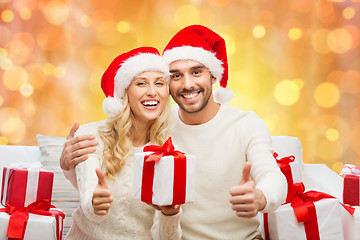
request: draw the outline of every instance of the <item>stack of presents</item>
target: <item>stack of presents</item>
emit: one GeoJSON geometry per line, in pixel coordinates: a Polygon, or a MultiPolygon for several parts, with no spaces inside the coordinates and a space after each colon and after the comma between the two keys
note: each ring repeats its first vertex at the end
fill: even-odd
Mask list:
{"type": "Polygon", "coordinates": [[[359,200],[359,183],[360,169],[353,165],[345,164],[340,176],[331,170],[323,164],[304,164],[302,157],[302,150],[300,141],[296,138],[287,138],[287,142],[278,141],[280,137],[273,137],[274,156],[280,169],[287,179],[288,191],[286,201],[276,211],[257,215],[261,223],[259,229],[266,240],[289,239],[295,240],[299,239],[317,240],[321,239],[328,240],[351,240],[360,239],[359,200]]]}
{"type": "MultiPolygon", "coordinates": [[[[360,223],[359,210],[360,188],[359,184],[360,168],[346,164],[340,176],[322,164],[303,164],[302,149],[299,139],[292,137],[273,137],[274,156],[280,169],[286,177],[288,185],[288,194],[286,200],[278,209],[273,212],[257,214],[260,221],[259,231],[266,240],[288,239],[331,240],[351,240],[360,239],[360,223]]],[[[0,220],[0,239],[51,239],[62,240],[63,234],[65,213],[51,204],[54,173],[40,168],[42,164],[36,163],[18,164],[3,167],[2,172],[0,220]]],[[[195,189],[195,157],[174,150],[170,140],[162,146],[147,146],[143,153],[137,154],[134,166],[134,197],[145,202],[151,202],[158,205],[179,204],[194,201],[195,189]],[[168,186],[165,184],[156,190],[156,186],[160,186],[159,182],[169,182],[168,186]],[[163,181],[163,179],[173,179],[170,181],[163,181]]],[[[55,161],[61,156],[54,156],[55,161]]]]}
{"type": "Polygon", "coordinates": [[[55,208],[51,203],[54,173],[40,168],[41,164],[13,164],[12,166],[3,168],[1,199],[2,208],[0,208],[0,239],[37,239],[62,240],[63,230],[63,221],[66,215],[60,210],[55,208]]]}

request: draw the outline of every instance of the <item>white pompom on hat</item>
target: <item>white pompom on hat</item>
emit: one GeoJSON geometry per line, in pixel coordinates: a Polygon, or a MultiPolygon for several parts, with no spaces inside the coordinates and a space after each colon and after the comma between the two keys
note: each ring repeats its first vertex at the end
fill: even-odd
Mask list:
{"type": "Polygon", "coordinates": [[[214,92],[214,101],[220,103],[224,104],[230,101],[233,97],[233,92],[229,89],[227,89],[228,75],[228,66],[225,40],[219,35],[205,26],[199,25],[191,25],[179,31],[169,42],[165,48],[163,54],[165,61],[169,64],[178,60],[194,60],[204,65],[220,85],[214,92]]]}
{"type": "Polygon", "coordinates": [[[101,81],[101,87],[106,97],[103,102],[103,109],[105,113],[111,116],[115,115],[123,109],[122,99],[126,90],[136,76],[146,71],[158,71],[164,73],[168,82],[169,80],[169,68],[168,66],[160,55],[157,49],[152,47],[140,47],[117,56],[110,64],[102,76],[101,81]]]}

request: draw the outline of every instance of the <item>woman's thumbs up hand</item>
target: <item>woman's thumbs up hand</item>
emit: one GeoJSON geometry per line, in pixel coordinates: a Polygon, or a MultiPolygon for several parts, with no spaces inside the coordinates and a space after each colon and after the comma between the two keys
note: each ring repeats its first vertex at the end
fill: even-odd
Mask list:
{"type": "Polygon", "coordinates": [[[94,213],[97,215],[107,215],[111,206],[111,202],[113,202],[113,199],[106,183],[104,174],[101,169],[96,169],[96,173],[98,177],[98,185],[95,189],[93,193],[92,204],[94,209],[94,213]]]}

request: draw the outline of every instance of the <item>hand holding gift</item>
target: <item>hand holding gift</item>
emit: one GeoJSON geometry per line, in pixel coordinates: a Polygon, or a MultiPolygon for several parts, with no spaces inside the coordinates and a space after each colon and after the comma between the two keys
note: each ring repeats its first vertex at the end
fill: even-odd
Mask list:
{"type": "Polygon", "coordinates": [[[164,215],[169,216],[174,215],[180,212],[180,205],[176,205],[172,206],[174,205],[164,206],[160,206],[152,204],[147,204],[153,207],[157,210],[162,212],[164,215]]]}
{"type": "Polygon", "coordinates": [[[233,210],[236,211],[236,215],[239,217],[243,217],[250,218],[256,216],[258,212],[265,208],[266,204],[266,199],[262,191],[256,188],[254,181],[250,177],[251,164],[247,162],[244,166],[243,171],[243,175],[239,185],[235,186],[230,189],[230,195],[231,193],[230,201],[233,210]]]}
{"type": "Polygon", "coordinates": [[[113,197],[112,197],[105,180],[104,174],[101,169],[96,169],[96,173],[98,177],[98,185],[95,189],[93,194],[92,203],[94,209],[94,213],[97,215],[107,215],[111,206],[111,202],[113,202],[113,197]]]}

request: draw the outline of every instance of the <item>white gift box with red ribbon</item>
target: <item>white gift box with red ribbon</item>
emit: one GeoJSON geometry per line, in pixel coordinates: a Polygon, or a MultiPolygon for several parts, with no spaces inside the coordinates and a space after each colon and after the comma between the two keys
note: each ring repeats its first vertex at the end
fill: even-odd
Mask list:
{"type": "Polygon", "coordinates": [[[155,205],[163,206],[181,204],[188,202],[193,202],[195,198],[195,182],[196,160],[195,156],[185,154],[179,151],[175,151],[170,138],[169,138],[162,147],[154,145],[147,146],[144,148],[144,152],[134,154],[134,173],[133,184],[134,198],[147,203],[151,203],[155,205]]]}
{"type": "MultiPolygon", "coordinates": [[[[46,239],[47,240],[62,240],[63,224],[63,218],[59,215],[55,216],[45,216],[29,213],[29,219],[28,219],[25,231],[24,240],[46,239]]],[[[7,212],[0,212],[0,239],[3,240],[7,239],[6,234],[7,236],[8,226],[10,216],[7,212]]],[[[49,211],[61,211],[58,209],[52,209],[49,211]]]]}
{"type": "MultiPolygon", "coordinates": [[[[298,222],[293,209],[289,204],[284,204],[279,207],[276,211],[268,213],[268,229],[271,240],[282,239],[302,240],[307,239],[306,235],[305,226],[303,222],[299,223],[298,222]]],[[[340,209],[341,205],[337,199],[323,199],[314,203],[316,211],[317,222],[320,239],[333,240],[343,240],[344,236],[340,209]]]]}
{"type": "MultiPolygon", "coordinates": [[[[152,194],[151,203],[160,206],[173,205],[174,196],[179,194],[178,190],[174,188],[174,178],[175,174],[180,174],[179,172],[175,172],[174,168],[175,162],[173,156],[163,156],[161,160],[155,163],[154,166],[153,183],[151,188],[152,194]]],[[[186,174],[185,181],[181,183],[181,188],[185,190],[184,202],[193,202],[195,198],[195,162],[196,158],[190,155],[186,155],[186,172],[182,174],[186,174]]],[[[139,200],[143,200],[142,195],[144,192],[143,182],[144,170],[144,160],[145,156],[151,154],[151,152],[144,152],[135,154],[134,171],[134,197],[139,200]]]]}
{"type": "Polygon", "coordinates": [[[18,168],[19,166],[12,165],[9,167],[4,167],[3,170],[2,188],[1,195],[1,203],[3,206],[10,205],[14,207],[26,207],[33,202],[39,200],[46,199],[51,200],[53,181],[54,176],[53,172],[48,171],[37,168],[18,168]]]}

